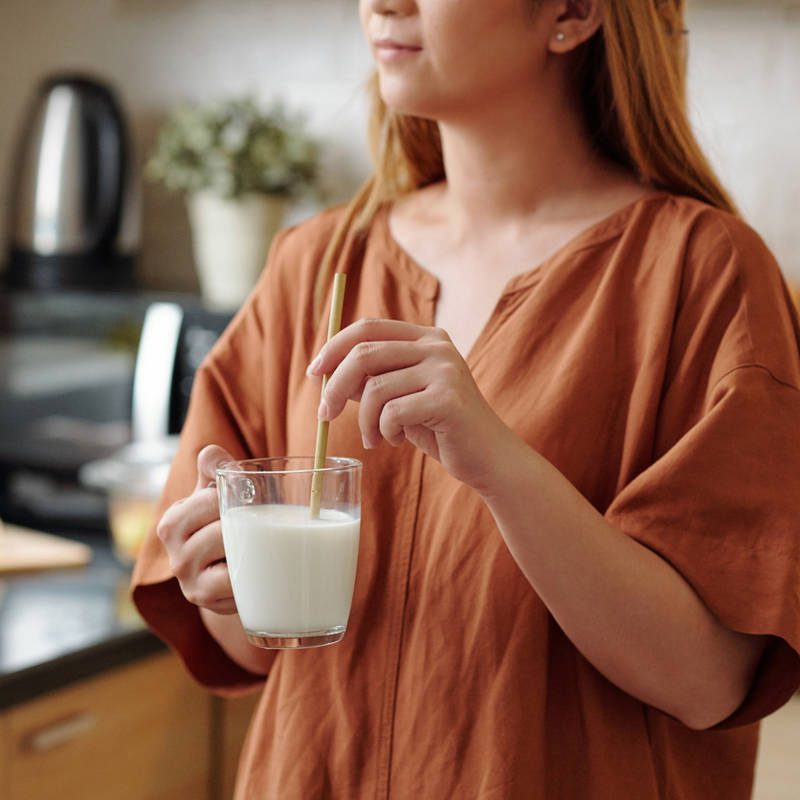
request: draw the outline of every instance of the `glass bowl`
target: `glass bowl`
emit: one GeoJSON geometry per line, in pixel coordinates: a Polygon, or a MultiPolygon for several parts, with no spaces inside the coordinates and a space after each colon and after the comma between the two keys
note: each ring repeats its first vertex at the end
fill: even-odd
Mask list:
{"type": "Polygon", "coordinates": [[[123,564],[130,565],[135,561],[146,535],[153,523],[156,503],[166,481],[177,446],[178,436],[155,440],[132,442],[108,457],[85,464],[79,469],[79,478],[84,485],[106,492],[109,512],[108,522],[114,554],[123,564]]]}

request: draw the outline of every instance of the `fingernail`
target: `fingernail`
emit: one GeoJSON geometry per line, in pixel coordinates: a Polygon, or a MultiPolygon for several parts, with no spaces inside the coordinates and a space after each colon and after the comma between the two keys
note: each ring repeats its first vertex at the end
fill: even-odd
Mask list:
{"type": "Polygon", "coordinates": [[[328,407],[326,401],[322,400],[319,404],[317,414],[319,419],[323,420],[327,419],[328,411],[328,407]]]}
{"type": "Polygon", "coordinates": [[[321,362],[321,357],[318,355],[309,365],[306,370],[306,374],[310,376],[316,373],[318,369],[321,362]]]}
{"type": "Polygon", "coordinates": [[[370,446],[365,436],[363,434],[362,437],[362,445],[365,450],[369,450],[370,446]]]}

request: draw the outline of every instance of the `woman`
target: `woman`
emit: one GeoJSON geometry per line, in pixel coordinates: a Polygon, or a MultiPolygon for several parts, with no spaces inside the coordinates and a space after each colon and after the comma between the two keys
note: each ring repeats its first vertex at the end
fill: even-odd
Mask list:
{"type": "Polygon", "coordinates": [[[278,236],[262,280],[198,374],[181,446],[162,501],[163,517],[136,567],[134,597],[151,626],[179,651],[197,680],[224,694],[264,687],[240,765],[237,797],[614,798],[747,798],[750,793],[759,719],[785,702],[800,683],[798,583],[800,499],[800,339],[777,266],[757,236],[739,220],[692,139],[683,108],[683,25],[681,0],[361,0],[361,20],[378,68],[372,117],[377,171],[346,210],[335,209],[278,236]],[[316,416],[334,421],[327,452],[364,460],[362,541],[349,631],[335,647],[277,654],[249,646],[235,614],[213,490],[207,485],[224,458],[312,452],[316,416]],[[325,345],[321,322],[334,269],[349,273],[342,332],[325,345]],[[322,404],[317,382],[330,374],[322,404]]]}

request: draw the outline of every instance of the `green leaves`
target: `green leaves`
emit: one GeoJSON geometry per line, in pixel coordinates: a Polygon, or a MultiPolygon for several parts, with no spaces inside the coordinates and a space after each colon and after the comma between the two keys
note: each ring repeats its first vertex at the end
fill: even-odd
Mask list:
{"type": "Polygon", "coordinates": [[[265,109],[260,108],[252,97],[244,97],[210,105],[185,104],[175,109],[159,131],[154,151],[146,166],[146,173],[151,179],[163,181],[170,190],[188,192],[207,188],[224,197],[235,197],[248,192],[272,193],[286,195],[297,195],[313,186],[317,177],[319,144],[306,133],[304,118],[287,114],[282,103],[277,102],[265,109]]]}

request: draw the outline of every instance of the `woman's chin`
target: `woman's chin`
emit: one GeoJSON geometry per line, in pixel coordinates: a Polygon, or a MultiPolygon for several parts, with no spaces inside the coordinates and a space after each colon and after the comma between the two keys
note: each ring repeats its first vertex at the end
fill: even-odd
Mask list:
{"type": "Polygon", "coordinates": [[[409,86],[408,82],[398,80],[392,76],[379,75],[379,89],[382,100],[391,111],[400,114],[430,118],[436,118],[435,110],[436,104],[423,96],[418,86],[414,87],[409,86]]]}

